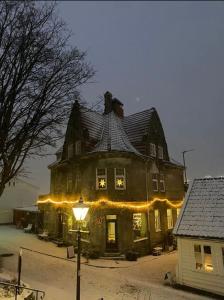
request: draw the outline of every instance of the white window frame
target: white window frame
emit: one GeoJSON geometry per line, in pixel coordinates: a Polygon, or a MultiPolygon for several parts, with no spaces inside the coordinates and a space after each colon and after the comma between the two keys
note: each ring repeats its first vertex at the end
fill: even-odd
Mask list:
{"type": "Polygon", "coordinates": [[[194,260],[194,268],[196,271],[210,273],[214,273],[214,261],[212,253],[213,252],[212,250],[212,246],[207,244],[202,244],[199,242],[200,243],[195,243],[193,244],[194,260]],[[205,257],[206,253],[204,251],[204,247],[207,247],[205,246],[210,247],[211,254],[209,255],[211,255],[212,269],[210,270],[205,268],[205,257]],[[198,247],[199,245],[201,250],[200,254],[201,252],[202,267],[201,269],[197,269],[196,266],[195,249],[196,244],[198,247]]]}
{"type": "Polygon", "coordinates": [[[71,159],[73,156],[74,151],[74,147],[73,143],[69,143],[71,144],[68,144],[67,151],[67,155],[68,159],[71,159]]]}
{"type": "Polygon", "coordinates": [[[115,183],[114,181],[115,186],[115,190],[126,190],[126,172],[125,168],[114,168],[114,175],[115,183]],[[118,181],[116,180],[120,178],[123,179],[124,184],[123,187],[121,187],[117,186],[116,182],[118,181]],[[123,175],[118,175],[117,173],[117,169],[122,169],[124,170],[123,175]]]}
{"type": "Polygon", "coordinates": [[[96,168],[96,190],[106,190],[107,188],[107,168],[96,168]],[[105,179],[105,187],[99,188],[99,178],[104,179],[105,179]],[[105,170],[105,174],[103,175],[98,175],[98,169],[103,169],[105,170]]]}
{"type": "Polygon", "coordinates": [[[161,226],[160,213],[159,209],[155,209],[154,212],[155,226],[155,232],[160,232],[161,230],[161,226]]]}
{"type": "Polygon", "coordinates": [[[164,158],[163,147],[162,146],[158,146],[158,157],[159,159],[163,159],[164,158]]]}
{"type": "Polygon", "coordinates": [[[165,192],[166,191],[165,184],[165,175],[164,174],[160,174],[160,192],[165,192]],[[163,187],[164,188],[161,188],[161,184],[163,187]]]}
{"type": "Polygon", "coordinates": [[[154,192],[158,192],[159,191],[158,182],[158,174],[157,173],[153,173],[152,176],[152,183],[156,182],[155,183],[155,184],[157,188],[155,189],[154,190],[154,185],[152,184],[153,190],[154,192]]]}
{"type": "Polygon", "coordinates": [[[167,227],[168,229],[172,229],[173,227],[173,212],[171,208],[168,208],[167,211],[167,227]]]}
{"type": "Polygon", "coordinates": [[[80,155],[81,153],[81,140],[79,140],[75,142],[75,153],[76,155],[80,155]]]}
{"type": "Polygon", "coordinates": [[[152,157],[156,157],[156,145],[154,143],[150,143],[150,154],[152,157]]]}

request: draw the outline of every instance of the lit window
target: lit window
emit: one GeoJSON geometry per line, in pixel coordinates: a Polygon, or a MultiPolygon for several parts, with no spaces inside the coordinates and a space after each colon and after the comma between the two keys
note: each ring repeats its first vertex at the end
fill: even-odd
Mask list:
{"type": "Polygon", "coordinates": [[[96,171],[96,189],[99,190],[106,190],[107,188],[107,173],[105,168],[97,168],[96,171]]]}
{"type": "Polygon", "coordinates": [[[72,173],[68,173],[67,176],[67,192],[70,193],[72,192],[72,188],[73,182],[72,177],[72,173]]]}
{"type": "Polygon", "coordinates": [[[157,208],[154,212],[155,220],[155,231],[157,232],[161,231],[160,217],[160,213],[158,209],[157,208]]]}
{"type": "Polygon", "coordinates": [[[150,143],[150,155],[154,157],[156,157],[156,145],[154,143],[150,143]]]}
{"type": "Polygon", "coordinates": [[[158,147],[158,157],[159,159],[163,159],[164,158],[163,151],[163,147],[159,146],[158,147]]]}
{"type": "Polygon", "coordinates": [[[115,173],[115,189],[118,190],[125,190],[126,188],[126,183],[125,168],[116,168],[114,169],[115,173]]]}
{"type": "Polygon", "coordinates": [[[152,185],[153,191],[156,191],[157,193],[158,189],[158,174],[152,174],[152,185]]]}
{"type": "Polygon", "coordinates": [[[165,192],[165,176],[162,174],[160,174],[160,190],[161,192],[165,192]]]}
{"type": "Polygon", "coordinates": [[[177,219],[178,217],[180,212],[180,208],[178,208],[176,209],[177,215],[177,219]]]}
{"type": "Polygon", "coordinates": [[[73,156],[73,144],[72,143],[68,145],[68,150],[67,148],[68,154],[67,152],[68,159],[72,158],[73,156]]]}
{"type": "Polygon", "coordinates": [[[209,272],[213,271],[212,257],[211,252],[211,247],[209,246],[203,246],[203,247],[200,245],[194,245],[195,264],[196,270],[203,270],[207,272],[209,272]]]}
{"type": "Polygon", "coordinates": [[[173,220],[172,209],[167,209],[167,221],[168,229],[174,228],[173,227],[173,220]]]}
{"type": "Polygon", "coordinates": [[[205,271],[209,272],[213,271],[212,256],[211,251],[211,247],[209,246],[205,246],[203,247],[204,249],[204,265],[205,271]]]}
{"type": "Polygon", "coordinates": [[[77,155],[81,154],[81,141],[76,141],[75,146],[75,154],[77,155]]]}
{"type": "Polygon", "coordinates": [[[133,216],[133,226],[134,240],[137,240],[142,238],[147,237],[147,227],[146,214],[142,213],[134,213],[133,216]]]}

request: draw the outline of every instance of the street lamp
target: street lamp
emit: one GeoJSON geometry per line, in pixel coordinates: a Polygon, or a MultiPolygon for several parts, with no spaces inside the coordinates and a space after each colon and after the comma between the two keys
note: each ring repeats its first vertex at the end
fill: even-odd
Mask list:
{"type": "Polygon", "coordinates": [[[84,220],[88,212],[89,208],[83,201],[82,197],[80,197],[79,202],[75,204],[73,208],[72,207],[73,213],[75,218],[78,223],[78,229],[76,230],[71,230],[69,231],[76,232],[77,232],[77,248],[78,246],[77,253],[77,276],[76,295],[76,300],[80,300],[80,265],[81,247],[81,226],[80,226],[82,221],[84,220]]]}

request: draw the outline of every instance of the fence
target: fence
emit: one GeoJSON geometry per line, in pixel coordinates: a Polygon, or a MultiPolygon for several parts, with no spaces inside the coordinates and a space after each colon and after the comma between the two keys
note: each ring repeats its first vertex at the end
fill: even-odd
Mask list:
{"type": "MultiPolygon", "coordinates": [[[[28,288],[23,286],[9,283],[4,282],[0,282],[0,287],[3,286],[3,288],[8,289],[8,290],[11,289],[14,291],[15,296],[15,300],[19,300],[18,298],[19,294],[20,296],[25,290],[27,293],[26,297],[25,294],[23,300],[40,300],[44,299],[45,295],[45,292],[40,290],[28,288]]],[[[21,297],[20,298],[21,300],[21,297]]]]}

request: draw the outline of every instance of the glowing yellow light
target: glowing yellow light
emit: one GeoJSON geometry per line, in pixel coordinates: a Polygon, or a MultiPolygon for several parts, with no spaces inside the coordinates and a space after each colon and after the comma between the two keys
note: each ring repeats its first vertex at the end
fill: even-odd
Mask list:
{"type": "Polygon", "coordinates": [[[106,186],[106,182],[105,179],[101,179],[99,182],[99,186],[103,188],[106,186]]]}
{"type": "MultiPolygon", "coordinates": [[[[176,200],[174,205],[171,201],[165,198],[161,199],[162,198],[154,198],[154,199],[150,201],[138,202],[129,202],[119,201],[115,202],[110,200],[104,199],[102,199],[95,201],[90,202],[86,201],[85,202],[88,206],[93,207],[103,208],[107,206],[115,208],[121,208],[135,210],[144,210],[148,209],[153,206],[156,202],[160,202],[165,203],[169,206],[173,208],[181,208],[183,201],[181,200],[177,202],[176,200]]],[[[77,201],[70,201],[66,200],[60,201],[55,201],[49,198],[48,199],[42,200],[38,200],[37,203],[40,204],[50,203],[59,205],[64,204],[73,204],[79,202],[77,201]]]]}
{"type": "Polygon", "coordinates": [[[121,187],[122,185],[123,187],[123,180],[121,179],[117,179],[117,186],[121,187]]]}

